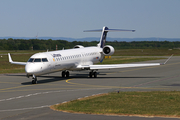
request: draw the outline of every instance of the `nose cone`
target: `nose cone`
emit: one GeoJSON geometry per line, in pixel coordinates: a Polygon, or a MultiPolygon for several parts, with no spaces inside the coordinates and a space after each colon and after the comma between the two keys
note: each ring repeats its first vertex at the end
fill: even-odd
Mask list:
{"type": "Polygon", "coordinates": [[[34,71],[32,65],[28,64],[26,64],[25,69],[26,73],[29,74],[33,74],[34,71]]]}

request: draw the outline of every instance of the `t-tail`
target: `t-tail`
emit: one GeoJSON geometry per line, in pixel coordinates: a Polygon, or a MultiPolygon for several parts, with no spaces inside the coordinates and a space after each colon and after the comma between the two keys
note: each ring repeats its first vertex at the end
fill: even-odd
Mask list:
{"type": "Polygon", "coordinates": [[[86,30],[83,32],[102,32],[101,36],[100,41],[97,45],[99,46],[97,47],[103,48],[105,45],[107,34],[109,32],[122,31],[135,32],[135,30],[131,30],[121,29],[109,29],[108,27],[104,26],[103,29],[90,30],[86,30]]]}

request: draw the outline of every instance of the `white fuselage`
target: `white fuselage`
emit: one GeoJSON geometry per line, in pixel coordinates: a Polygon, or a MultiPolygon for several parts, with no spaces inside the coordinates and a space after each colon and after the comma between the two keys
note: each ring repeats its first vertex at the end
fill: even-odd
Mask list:
{"type": "Polygon", "coordinates": [[[82,70],[76,67],[79,65],[93,65],[94,63],[98,63],[102,58],[103,56],[101,55],[102,49],[103,48],[95,47],[85,47],[83,48],[78,48],[63,50],[54,51],[48,52],[38,53],[31,56],[25,67],[25,72],[26,70],[27,75],[33,75],[37,76],[48,73],[60,71],[69,70],[73,71],[74,70],[82,70]]]}

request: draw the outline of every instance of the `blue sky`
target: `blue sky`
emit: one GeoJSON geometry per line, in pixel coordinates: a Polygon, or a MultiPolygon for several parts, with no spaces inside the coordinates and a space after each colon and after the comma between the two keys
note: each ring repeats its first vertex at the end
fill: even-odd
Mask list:
{"type": "Polygon", "coordinates": [[[111,28],[130,29],[134,29],[137,31],[133,33],[129,32],[114,32],[108,33],[108,37],[129,38],[161,37],[166,38],[180,38],[180,0],[0,0],[0,37],[10,36],[19,37],[34,37],[38,34],[39,37],[49,36],[54,37],[69,37],[73,38],[96,37],[100,37],[100,33],[89,33],[83,32],[83,30],[96,29],[100,29],[104,26],[111,28]]]}

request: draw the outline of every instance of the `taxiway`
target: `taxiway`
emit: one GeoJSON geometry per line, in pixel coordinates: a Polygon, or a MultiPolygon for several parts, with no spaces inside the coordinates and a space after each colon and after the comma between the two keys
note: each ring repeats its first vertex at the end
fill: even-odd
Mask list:
{"type": "MultiPolygon", "coordinates": [[[[115,120],[113,119],[134,120],[136,119],[141,120],[149,119],[145,117],[142,117],[112,116],[100,115],[75,114],[59,112],[51,110],[49,107],[51,105],[80,98],[87,96],[90,96],[94,94],[105,93],[115,91],[164,91],[171,91],[175,90],[180,91],[180,57],[175,56],[165,65],[152,67],[132,68],[122,69],[104,70],[100,70],[97,78],[88,78],[88,71],[78,72],[70,72],[70,78],[68,79],[61,78],[61,74],[60,72],[47,75],[38,78],[38,84],[34,85],[31,84],[31,79],[25,77],[25,73],[19,74],[6,74],[0,75],[0,119],[6,120],[33,119],[41,119],[45,120],[54,119],[80,120],[89,119],[108,119],[115,120]]],[[[161,59],[163,60],[149,61],[150,62],[159,62],[163,63],[166,59],[161,59]]],[[[160,120],[165,118],[154,117],[153,120],[160,120]]],[[[173,118],[167,118],[168,120],[173,118]]]]}

